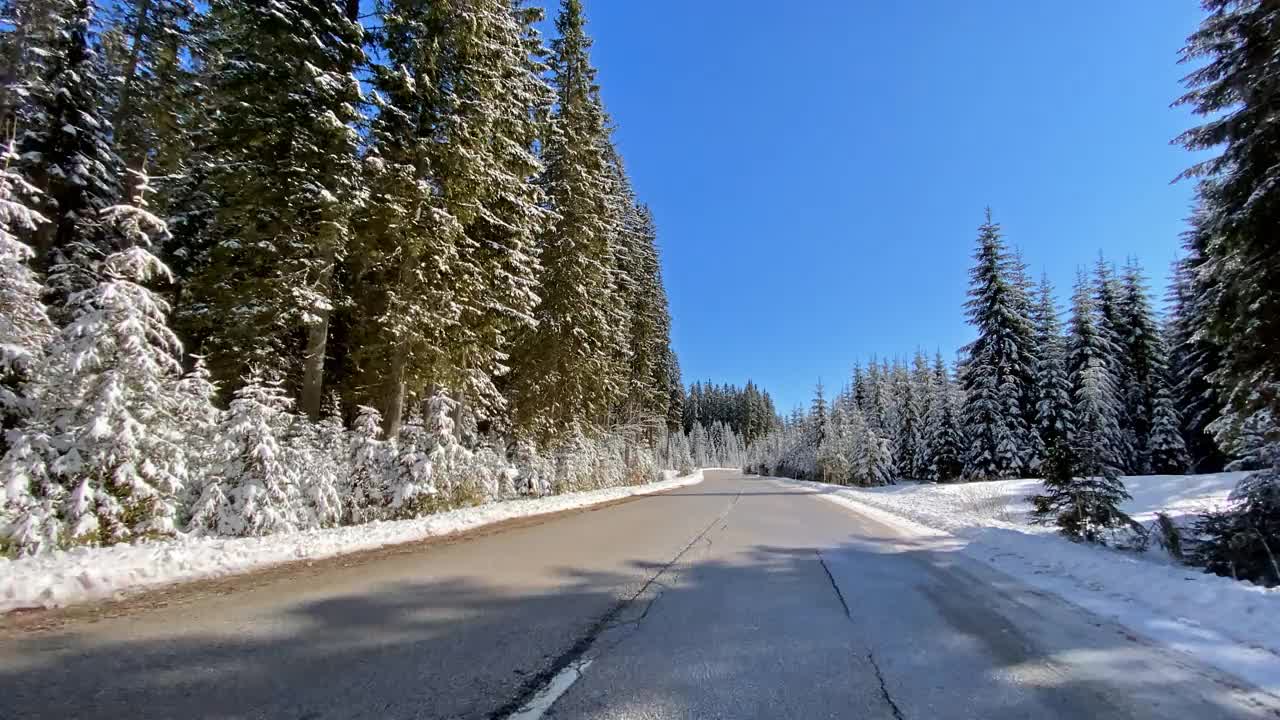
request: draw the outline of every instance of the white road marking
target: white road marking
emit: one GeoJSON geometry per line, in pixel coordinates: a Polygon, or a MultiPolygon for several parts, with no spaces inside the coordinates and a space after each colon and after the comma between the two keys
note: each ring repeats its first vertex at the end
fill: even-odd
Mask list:
{"type": "Polygon", "coordinates": [[[592,662],[591,658],[578,662],[573,663],[563,669],[519,711],[509,717],[509,720],[539,720],[570,687],[580,679],[592,662]]]}

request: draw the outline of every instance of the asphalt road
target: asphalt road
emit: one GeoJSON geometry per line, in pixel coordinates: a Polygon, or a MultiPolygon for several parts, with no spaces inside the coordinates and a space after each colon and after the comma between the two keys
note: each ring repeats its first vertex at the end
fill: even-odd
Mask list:
{"type": "Polygon", "coordinates": [[[287,718],[292,720],[350,718],[575,718],[845,718],[893,720],[1103,718],[1277,718],[1275,700],[1186,658],[1150,646],[1122,629],[946,550],[913,539],[822,499],[818,491],[774,481],[713,473],[701,485],[476,535],[199,585],[93,609],[0,620],[0,718],[287,718]]]}

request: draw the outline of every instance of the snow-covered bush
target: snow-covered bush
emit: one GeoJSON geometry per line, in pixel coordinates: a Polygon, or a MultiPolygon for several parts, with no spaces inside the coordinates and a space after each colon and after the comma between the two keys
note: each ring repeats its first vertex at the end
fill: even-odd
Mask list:
{"type": "Polygon", "coordinates": [[[341,419],[334,408],[316,424],[301,416],[291,415],[285,439],[286,456],[290,465],[296,467],[302,502],[299,508],[299,523],[301,527],[312,528],[334,527],[342,522],[346,505],[343,500],[342,487],[350,473],[346,447],[346,435],[341,419]]]}
{"type": "Polygon", "coordinates": [[[1199,540],[1191,553],[1193,562],[1216,574],[1252,581],[1269,586],[1280,585],[1280,471],[1280,428],[1272,428],[1271,441],[1258,450],[1257,459],[1270,463],[1266,468],[1253,473],[1241,481],[1230,497],[1230,507],[1222,511],[1205,514],[1195,526],[1199,540]]]}
{"type": "Polygon", "coordinates": [[[394,518],[409,518],[427,514],[433,506],[437,494],[432,463],[429,458],[429,437],[420,417],[412,416],[404,425],[394,446],[394,463],[389,484],[390,496],[390,516],[394,518]]]}
{"type": "Polygon", "coordinates": [[[391,479],[394,459],[393,451],[381,437],[382,417],[373,407],[361,406],[349,436],[349,474],[346,488],[348,523],[357,524],[383,518],[387,514],[391,501],[388,483],[391,479]]]}
{"type": "Polygon", "coordinates": [[[298,467],[291,465],[282,440],[292,421],[288,412],[292,403],[277,383],[256,378],[237,392],[219,424],[214,452],[217,459],[206,480],[192,513],[191,530],[201,533],[238,536],[258,536],[294,530],[304,527],[301,494],[298,484],[298,467]]]}

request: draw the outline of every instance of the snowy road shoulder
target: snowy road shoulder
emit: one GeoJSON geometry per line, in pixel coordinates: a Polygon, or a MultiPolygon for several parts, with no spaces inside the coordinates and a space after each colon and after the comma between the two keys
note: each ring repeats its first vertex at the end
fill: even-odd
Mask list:
{"type": "Polygon", "coordinates": [[[14,560],[0,558],[0,613],[26,608],[51,608],[113,598],[129,593],[180,583],[235,575],[300,560],[314,560],[449,535],[508,520],[578,509],[631,497],[676,489],[702,482],[702,469],[684,477],[673,477],[646,485],[618,487],[546,497],[498,502],[415,519],[282,534],[259,538],[187,538],[163,542],[119,545],[101,548],[81,548],[14,560]]]}
{"type": "MultiPolygon", "coordinates": [[[[1071,542],[1042,527],[1028,525],[1015,508],[995,502],[986,503],[988,507],[1001,506],[989,514],[960,512],[949,505],[945,486],[901,486],[872,490],[839,488],[819,483],[782,480],[824,490],[823,498],[875,519],[940,552],[960,552],[1021,581],[1133,630],[1147,639],[1192,656],[1202,662],[1240,678],[1273,695],[1280,695],[1280,591],[1267,589],[1130,553],[1071,542]]],[[[1023,495],[1036,481],[1008,481],[1011,488],[1000,489],[1000,483],[975,483],[988,495],[1003,492],[1023,495]]]]}

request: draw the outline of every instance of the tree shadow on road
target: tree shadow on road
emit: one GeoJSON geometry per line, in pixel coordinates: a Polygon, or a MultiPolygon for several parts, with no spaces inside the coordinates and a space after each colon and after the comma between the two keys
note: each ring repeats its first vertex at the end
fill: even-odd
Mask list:
{"type": "MultiPolygon", "coordinates": [[[[645,667],[653,683],[606,684],[607,692],[586,702],[594,718],[633,708],[656,709],[672,717],[700,717],[709,696],[733,692],[720,700],[738,703],[732,717],[787,717],[788,708],[813,707],[817,693],[834,717],[920,719],[961,718],[1123,717],[1226,718],[1235,689],[1204,677],[1192,663],[1151,663],[1152,650],[1113,626],[927,543],[895,542],[890,547],[870,537],[853,536],[837,548],[761,546],[726,557],[695,557],[657,580],[661,594],[643,620],[629,612],[618,616],[636,626],[601,648],[597,672],[627,677],[628,668],[645,667]],[[1187,705],[1187,685],[1212,686],[1199,706],[1187,705]],[[1118,686],[1122,697],[1098,690],[1118,686]]],[[[461,577],[377,586],[339,596],[301,601],[259,617],[206,616],[201,602],[6,640],[0,659],[0,718],[486,718],[536,685],[636,589],[636,578],[663,570],[656,564],[635,561],[636,575],[564,570],[551,588],[515,594],[461,577]],[[198,619],[217,632],[185,632],[198,619]]]]}

